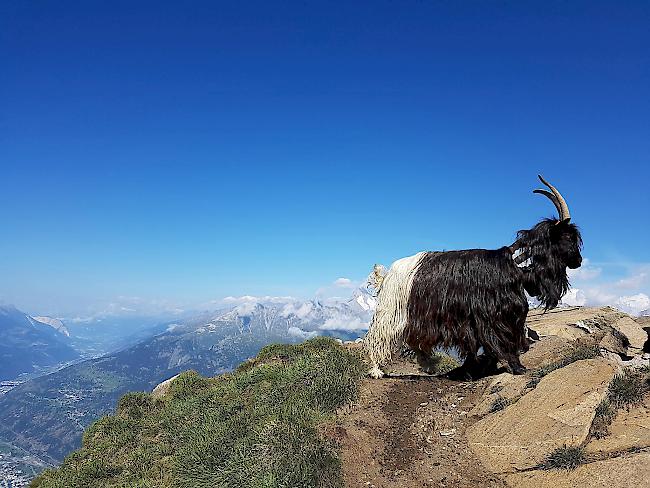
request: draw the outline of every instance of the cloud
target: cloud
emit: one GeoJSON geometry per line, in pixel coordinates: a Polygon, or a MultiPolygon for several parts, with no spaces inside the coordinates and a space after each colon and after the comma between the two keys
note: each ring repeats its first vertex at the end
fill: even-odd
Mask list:
{"type": "Polygon", "coordinates": [[[356,286],[353,282],[353,281],[347,278],[343,277],[341,277],[334,281],[333,285],[337,287],[344,288],[355,288],[356,286]]]}
{"type": "Polygon", "coordinates": [[[338,301],[349,297],[349,290],[355,289],[361,286],[362,282],[343,277],[340,277],[328,285],[320,288],[316,291],[315,295],[319,300],[324,301],[333,300],[338,301]],[[341,296],[342,294],[346,297],[341,296]]]}
{"type": "Polygon", "coordinates": [[[87,314],[64,318],[67,322],[76,323],[84,323],[99,322],[107,318],[118,317],[161,317],[178,316],[185,313],[185,308],[180,306],[176,303],[165,299],[145,298],[134,296],[117,296],[106,304],[98,304],[91,308],[87,314]]]}
{"type": "Polygon", "coordinates": [[[642,263],[627,267],[621,264],[603,263],[602,266],[611,266],[615,268],[627,268],[627,275],[617,279],[604,279],[602,268],[593,264],[586,258],[582,267],[576,270],[568,270],[568,274],[571,280],[575,284],[563,298],[561,302],[567,305],[586,306],[612,306],[626,312],[634,315],[650,308],[648,297],[650,293],[650,263],[642,263]]]}
{"type": "Polygon", "coordinates": [[[297,327],[293,326],[289,327],[288,331],[289,335],[300,338],[307,339],[315,337],[318,333],[317,331],[305,331],[297,327]]]}
{"type": "Polygon", "coordinates": [[[326,320],[319,328],[322,330],[333,330],[350,331],[367,330],[369,326],[369,323],[358,318],[346,317],[334,317],[326,320]]]}
{"type": "Polygon", "coordinates": [[[631,276],[621,279],[615,285],[621,288],[631,289],[640,287],[648,283],[650,276],[650,272],[645,270],[640,270],[631,276]]]}
{"type": "Polygon", "coordinates": [[[303,303],[292,303],[286,304],[283,308],[281,312],[281,316],[285,318],[290,317],[288,316],[293,315],[300,319],[306,318],[313,309],[313,304],[310,302],[305,302],[303,303]]]}
{"type": "Polygon", "coordinates": [[[614,306],[618,309],[633,315],[637,315],[646,310],[650,310],[650,297],[644,293],[639,293],[634,295],[621,297],[616,301],[614,306]]]}
{"type": "Polygon", "coordinates": [[[297,300],[296,298],[289,296],[257,296],[246,295],[238,297],[228,296],[220,300],[214,300],[208,303],[213,304],[233,305],[239,305],[247,303],[282,303],[293,302],[297,300]]]}
{"type": "Polygon", "coordinates": [[[568,269],[567,273],[570,279],[578,281],[587,281],[592,280],[600,276],[602,272],[602,268],[594,266],[590,264],[589,259],[585,258],[581,267],[577,269],[568,269]]]}

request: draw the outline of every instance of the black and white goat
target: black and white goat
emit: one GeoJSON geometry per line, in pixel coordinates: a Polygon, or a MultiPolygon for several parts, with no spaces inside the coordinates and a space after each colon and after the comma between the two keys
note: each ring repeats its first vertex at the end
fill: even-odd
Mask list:
{"type": "Polygon", "coordinates": [[[434,347],[455,348],[466,361],[452,376],[463,379],[475,378],[495,370],[498,360],[506,362],[514,375],[525,372],[518,355],[528,349],[525,321],[529,309],[526,293],[539,299],[546,309],[555,307],[569,286],[566,268],[578,268],[582,261],[581,253],[582,241],[578,228],[571,222],[568,206],[559,191],[539,176],[549,190],[533,190],[551,199],[558,211],[560,219],[544,219],[531,229],[519,231],[515,243],[495,250],[476,249],[442,252],[423,252],[395,261],[386,274],[376,267],[373,285],[378,292],[378,305],[364,342],[372,363],[371,376],[383,377],[382,367],[391,357],[392,353],[404,343],[416,353],[419,362],[425,369],[434,347]]]}

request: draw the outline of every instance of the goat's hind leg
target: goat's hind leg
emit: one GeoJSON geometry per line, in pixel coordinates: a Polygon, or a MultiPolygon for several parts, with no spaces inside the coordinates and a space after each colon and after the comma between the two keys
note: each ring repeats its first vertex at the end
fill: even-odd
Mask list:
{"type": "Polygon", "coordinates": [[[471,381],[478,378],[477,372],[480,366],[476,354],[468,354],[465,360],[462,365],[456,368],[449,372],[444,376],[449,379],[459,381],[471,381]]]}
{"type": "Polygon", "coordinates": [[[498,364],[498,358],[496,354],[487,348],[484,347],[483,355],[478,356],[477,361],[476,368],[472,376],[475,378],[480,378],[493,375],[499,373],[498,364]]]}
{"type": "Polygon", "coordinates": [[[414,351],[416,358],[418,364],[424,373],[432,375],[438,372],[434,363],[431,356],[431,352],[427,353],[419,349],[415,349],[414,351]]]}

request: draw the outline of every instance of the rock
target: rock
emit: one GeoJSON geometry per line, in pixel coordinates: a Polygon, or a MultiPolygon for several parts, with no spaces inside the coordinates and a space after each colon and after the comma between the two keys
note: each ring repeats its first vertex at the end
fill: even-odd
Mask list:
{"type": "Polygon", "coordinates": [[[542,310],[535,310],[530,312],[526,324],[530,330],[534,331],[540,338],[551,336],[556,336],[569,340],[573,340],[603,329],[623,315],[616,310],[608,307],[600,308],[586,308],[579,307],[572,309],[557,309],[546,312],[542,310]]]}
{"type": "Polygon", "coordinates": [[[530,369],[535,369],[556,362],[565,356],[572,348],[570,341],[556,336],[549,336],[543,338],[539,341],[532,344],[529,350],[520,357],[523,365],[530,369]]]}
{"type": "Polygon", "coordinates": [[[469,413],[470,416],[482,416],[491,413],[495,401],[500,398],[505,399],[506,402],[510,402],[520,396],[529,380],[528,376],[520,375],[514,376],[508,373],[503,373],[491,378],[481,398],[469,413]]]}
{"type": "Polygon", "coordinates": [[[151,396],[154,398],[161,398],[165,396],[169,390],[172,381],[180,375],[176,375],[162,382],[155,387],[152,391],[151,396]]]}
{"type": "Polygon", "coordinates": [[[534,390],[527,393],[518,401],[502,410],[484,418],[468,428],[467,437],[470,446],[484,466],[495,473],[501,473],[538,466],[557,447],[581,445],[587,438],[596,407],[605,396],[608,384],[618,369],[615,364],[602,358],[578,361],[545,376],[534,390]]]}
{"type": "Polygon", "coordinates": [[[625,360],[618,354],[607,351],[603,351],[602,356],[615,362],[622,368],[631,368],[635,369],[647,367],[650,367],[650,359],[646,359],[641,356],[637,355],[629,360],[625,360]]]}
{"type": "Polygon", "coordinates": [[[632,356],[638,354],[642,354],[644,345],[648,339],[648,335],[641,325],[631,318],[626,316],[621,318],[613,323],[612,327],[627,339],[629,343],[627,356],[632,356]]]}
{"type": "Polygon", "coordinates": [[[615,354],[627,356],[627,347],[624,340],[623,336],[617,333],[615,335],[612,331],[608,331],[599,343],[599,347],[615,354]]]}
{"type": "Polygon", "coordinates": [[[609,453],[618,452],[634,448],[643,448],[650,447],[650,408],[644,405],[640,405],[619,411],[609,427],[609,434],[605,437],[601,439],[594,439],[586,445],[586,453],[609,453]]]}
{"type": "Polygon", "coordinates": [[[543,471],[539,470],[509,475],[506,479],[509,487],[516,488],[529,488],[533,487],[544,488],[573,488],[578,487],[601,488],[623,488],[647,486],[650,475],[650,453],[642,452],[585,464],[572,471],[560,470],[543,471]]]}

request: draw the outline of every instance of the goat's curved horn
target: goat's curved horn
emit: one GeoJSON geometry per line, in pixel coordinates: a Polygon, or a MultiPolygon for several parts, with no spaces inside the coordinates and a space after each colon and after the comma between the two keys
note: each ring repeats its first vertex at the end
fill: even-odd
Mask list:
{"type": "Polygon", "coordinates": [[[542,183],[548,187],[551,191],[536,189],[534,193],[542,194],[546,196],[553,202],[557,209],[559,214],[559,221],[569,220],[571,218],[568,206],[566,202],[558,190],[544,179],[540,174],[538,177],[542,183]]]}

